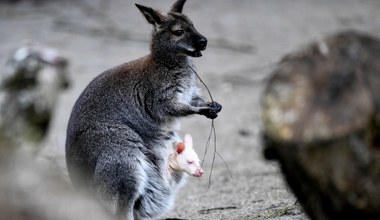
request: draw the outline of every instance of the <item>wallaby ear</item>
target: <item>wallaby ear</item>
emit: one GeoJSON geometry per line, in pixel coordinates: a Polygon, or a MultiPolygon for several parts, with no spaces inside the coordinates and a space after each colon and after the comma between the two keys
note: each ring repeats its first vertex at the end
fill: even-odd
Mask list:
{"type": "Polygon", "coordinates": [[[177,143],[176,147],[176,151],[179,155],[180,154],[185,150],[185,143],[183,142],[179,142],[180,143],[177,143]]]}
{"type": "Polygon", "coordinates": [[[172,13],[173,12],[182,13],[183,7],[186,1],[187,0],[179,0],[175,2],[171,8],[172,13]]]}
{"type": "Polygon", "coordinates": [[[144,6],[137,4],[135,4],[136,6],[142,13],[145,17],[149,23],[153,25],[162,24],[164,20],[164,16],[159,12],[149,7],[144,6]]]}
{"type": "Polygon", "coordinates": [[[193,148],[193,143],[192,136],[190,134],[186,134],[184,137],[184,144],[188,147],[193,148]]]}

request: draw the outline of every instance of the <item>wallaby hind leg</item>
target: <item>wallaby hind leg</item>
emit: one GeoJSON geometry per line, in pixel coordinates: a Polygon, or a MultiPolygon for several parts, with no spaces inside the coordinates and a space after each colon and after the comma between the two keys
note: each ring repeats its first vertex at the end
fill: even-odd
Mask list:
{"type": "Polygon", "coordinates": [[[101,202],[107,207],[110,212],[117,215],[119,219],[128,220],[134,220],[134,209],[135,203],[141,192],[140,192],[144,187],[145,175],[139,161],[140,155],[136,148],[132,147],[128,149],[128,153],[125,152],[125,146],[123,151],[117,146],[112,146],[108,151],[103,153],[99,158],[96,167],[94,177],[95,188],[97,189],[97,195],[101,202]]]}

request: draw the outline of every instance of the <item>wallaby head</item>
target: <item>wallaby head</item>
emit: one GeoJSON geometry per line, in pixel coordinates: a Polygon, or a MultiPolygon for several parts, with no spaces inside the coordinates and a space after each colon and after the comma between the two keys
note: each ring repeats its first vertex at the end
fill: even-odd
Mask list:
{"type": "Polygon", "coordinates": [[[203,170],[201,167],[199,158],[193,147],[193,143],[191,135],[187,134],[186,134],[184,138],[183,142],[179,142],[175,147],[175,151],[171,158],[169,160],[169,166],[174,170],[179,171],[183,171],[190,175],[197,177],[201,177],[203,174],[203,170]]]}
{"type": "Polygon", "coordinates": [[[198,57],[202,56],[201,51],[205,50],[207,45],[207,39],[196,30],[191,20],[181,12],[186,1],[187,0],[178,0],[174,4],[169,12],[165,13],[151,8],[136,4],[136,5],[145,17],[149,23],[153,25],[152,39],[151,50],[152,54],[159,58],[163,58],[177,56],[185,56],[198,57]]]}

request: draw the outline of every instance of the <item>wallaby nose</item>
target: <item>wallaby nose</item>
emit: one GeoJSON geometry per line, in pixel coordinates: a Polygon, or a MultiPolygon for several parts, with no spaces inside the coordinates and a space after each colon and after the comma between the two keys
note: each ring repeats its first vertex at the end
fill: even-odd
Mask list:
{"type": "Polygon", "coordinates": [[[205,49],[207,45],[208,40],[206,39],[208,38],[202,37],[198,40],[198,43],[202,49],[205,49]]]}

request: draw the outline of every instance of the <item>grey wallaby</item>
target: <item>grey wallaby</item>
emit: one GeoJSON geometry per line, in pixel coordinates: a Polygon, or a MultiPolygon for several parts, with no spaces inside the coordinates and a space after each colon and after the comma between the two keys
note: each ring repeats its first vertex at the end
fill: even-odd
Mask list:
{"type": "Polygon", "coordinates": [[[192,21],[181,13],[186,0],[177,0],[167,14],[154,9],[136,4],[149,23],[153,25],[151,48],[151,53],[144,57],[118,66],[108,70],[96,77],[83,92],[75,104],[68,124],[66,146],[66,161],[71,180],[75,186],[92,190],[100,201],[112,212],[124,219],[156,218],[168,212],[174,202],[174,198],[184,174],[183,172],[175,172],[171,178],[167,178],[168,160],[168,146],[173,146],[173,141],[177,140],[178,118],[198,113],[214,120],[223,107],[215,102],[206,102],[199,93],[199,89],[196,84],[196,76],[193,70],[190,57],[200,57],[207,44],[207,39],[194,28],[192,21]]]}

